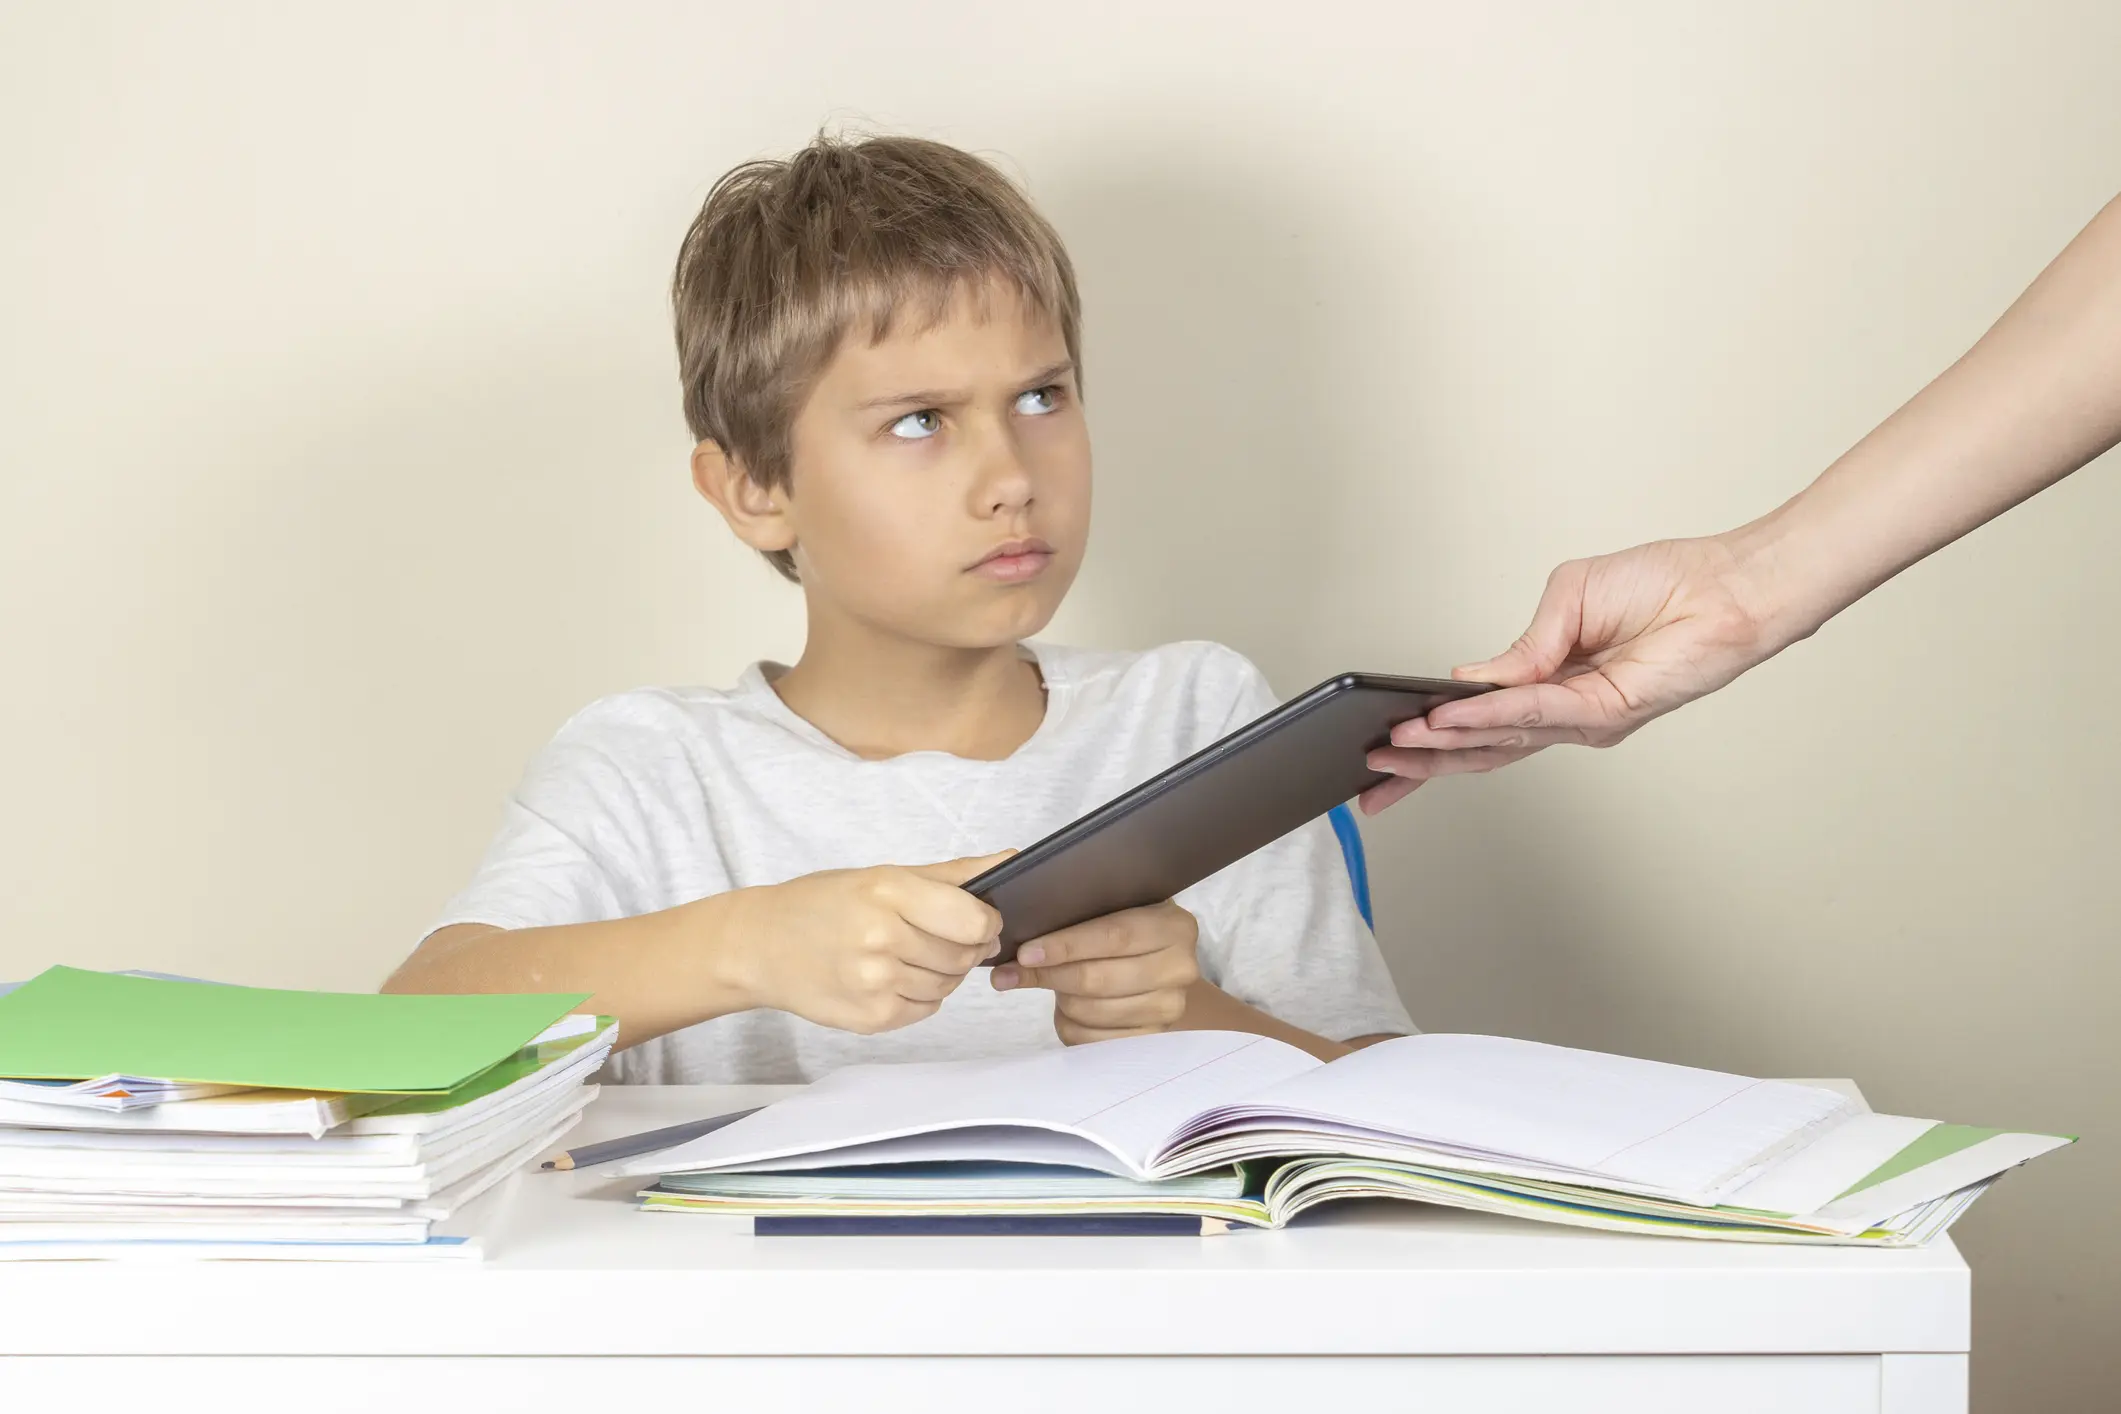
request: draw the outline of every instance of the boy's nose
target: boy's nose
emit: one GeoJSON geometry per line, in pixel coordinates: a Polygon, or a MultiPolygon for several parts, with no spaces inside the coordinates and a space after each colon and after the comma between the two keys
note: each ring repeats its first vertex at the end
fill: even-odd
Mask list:
{"type": "Polygon", "coordinates": [[[981,459],[980,474],[974,491],[977,509],[984,515],[993,516],[1021,509],[1033,502],[1035,489],[1035,477],[1015,438],[1005,433],[997,435],[981,459]]]}

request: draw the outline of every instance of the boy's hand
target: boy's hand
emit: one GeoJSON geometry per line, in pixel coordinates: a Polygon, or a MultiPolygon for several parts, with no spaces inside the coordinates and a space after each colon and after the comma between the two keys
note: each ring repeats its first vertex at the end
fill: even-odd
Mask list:
{"type": "Polygon", "coordinates": [[[1168,1030],[1185,1014],[1188,987],[1198,980],[1196,918],[1174,902],[1166,902],[1109,915],[1053,933],[1020,947],[1016,962],[994,968],[991,983],[998,990],[1040,986],[1055,993],[1055,1030],[1068,1045],[1168,1030]]]}
{"type": "Polygon", "coordinates": [[[865,1035],[902,1027],[933,1014],[969,972],[998,947],[1000,914],[958,887],[1007,856],[1003,854],[918,867],[886,866],[814,873],[777,885],[741,890],[721,896],[734,909],[729,936],[739,940],[732,963],[738,986],[751,1005],[787,1011],[819,1024],[865,1035]]]}

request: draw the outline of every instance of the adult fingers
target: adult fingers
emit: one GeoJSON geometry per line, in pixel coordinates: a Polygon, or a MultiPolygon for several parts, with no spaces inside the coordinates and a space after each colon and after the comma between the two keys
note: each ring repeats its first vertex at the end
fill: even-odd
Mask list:
{"type": "Polygon", "coordinates": [[[1511,686],[1548,680],[1576,649],[1582,619],[1584,594],[1588,567],[1587,561],[1572,561],[1559,566],[1550,575],[1529,626],[1509,649],[1494,658],[1455,669],[1452,676],[1465,680],[1511,686]]]}
{"type": "Polygon", "coordinates": [[[1425,730],[1458,729],[1524,729],[1584,730],[1611,726],[1616,703],[1591,680],[1598,675],[1585,672],[1560,681],[1505,688],[1478,696],[1440,704],[1422,718],[1402,723],[1391,733],[1394,745],[1413,746],[1425,730]]]}
{"type": "Polygon", "coordinates": [[[1393,746],[1400,749],[1442,751],[1453,751],[1480,748],[1539,748],[1562,744],[1589,744],[1589,733],[1575,727],[1527,728],[1512,726],[1490,728],[1426,727],[1413,731],[1394,730],[1393,746]]]}
{"type": "Polygon", "coordinates": [[[1455,750],[1381,748],[1370,753],[1366,761],[1371,769],[1418,781],[1451,775],[1492,771],[1536,753],[1543,745],[1528,745],[1513,748],[1495,747],[1455,750]]]}
{"type": "Polygon", "coordinates": [[[1374,816],[1409,795],[1422,784],[1422,779],[1394,776],[1367,789],[1358,796],[1358,804],[1364,814],[1374,816]]]}

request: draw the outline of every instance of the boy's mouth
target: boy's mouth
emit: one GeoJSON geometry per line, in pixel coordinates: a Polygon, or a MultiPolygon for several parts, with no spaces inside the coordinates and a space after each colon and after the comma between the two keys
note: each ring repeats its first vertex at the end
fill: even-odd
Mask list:
{"type": "Polygon", "coordinates": [[[1009,540],[997,546],[972,566],[968,572],[1002,583],[1016,583],[1032,579],[1042,573],[1053,557],[1053,548],[1041,539],[1009,540]]]}

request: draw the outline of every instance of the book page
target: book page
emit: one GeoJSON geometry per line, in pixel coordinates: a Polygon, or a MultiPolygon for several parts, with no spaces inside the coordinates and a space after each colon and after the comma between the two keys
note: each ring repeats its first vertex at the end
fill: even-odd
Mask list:
{"type": "Polygon", "coordinates": [[[1506,1038],[1464,1035],[1422,1035],[1381,1042],[1256,1094],[1214,1128],[1216,1132],[1313,1118],[1331,1120],[1471,1154],[1515,1158],[1640,1184],[1699,1202],[1819,1122],[1843,1112],[1851,1102],[1832,1091],[1506,1038]]]}
{"type": "Polygon", "coordinates": [[[1830,1203],[1935,1126],[1935,1121],[1863,1112],[1853,1116],[1814,1139],[1811,1143],[1733,1189],[1721,1201],[1730,1206],[1786,1215],[1807,1215],[1830,1203]]]}
{"type": "MultiPolygon", "coordinates": [[[[1130,1177],[1129,1165],[1103,1147],[1076,1134],[1016,1125],[958,1128],[905,1135],[809,1153],[716,1165],[710,1170],[685,1170],[718,1174],[824,1172],[848,1168],[885,1165],[906,1166],[961,1161],[974,1154],[983,1163],[1055,1166],[1092,1170],[1117,1177],[1130,1177]]],[[[677,1171],[664,1171],[666,1178],[677,1171]]]]}
{"type": "Polygon", "coordinates": [[[1092,1153],[1065,1161],[1144,1177],[1149,1155],[1198,1112],[1234,1101],[1320,1064],[1298,1049],[1264,1037],[1215,1031],[1179,1031],[999,1059],[849,1067],[762,1111],[685,1144],[629,1161],[614,1171],[626,1177],[698,1171],[832,1151],[912,1135],[951,1131],[956,1157],[973,1160],[991,1157],[982,1146],[1005,1139],[977,1131],[1028,1127],[1076,1136],[1118,1162],[1102,1162],[1092,1153]]]}

